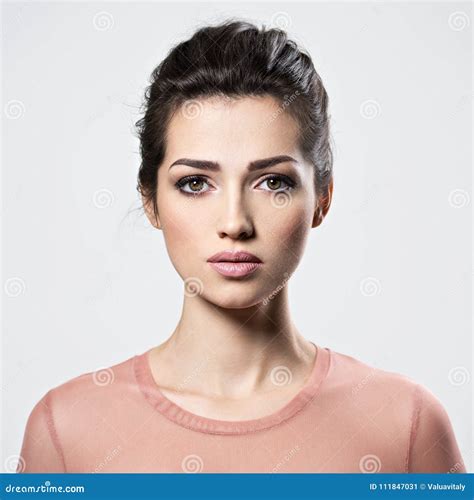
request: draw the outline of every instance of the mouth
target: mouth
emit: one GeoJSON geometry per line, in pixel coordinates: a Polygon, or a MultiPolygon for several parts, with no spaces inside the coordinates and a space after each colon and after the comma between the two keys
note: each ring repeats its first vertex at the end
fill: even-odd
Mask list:
{"type": "Polygon", "coordinates": [[[262,261],[257,257],[251,253],[239,251],[226,251],[222,252],[219,252],[208,259],[209,264],[219,273],[225,276],[234,277],[242,277],[251,274],[263,265],[262,261]]]}

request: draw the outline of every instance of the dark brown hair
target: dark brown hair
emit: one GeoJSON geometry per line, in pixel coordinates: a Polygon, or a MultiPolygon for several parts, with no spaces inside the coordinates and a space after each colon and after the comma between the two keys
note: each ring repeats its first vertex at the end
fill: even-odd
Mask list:
{"type": "Polygon", "coordinates": [[[316,193],[322,202],[322,210],[324,215],[329,207],[328,189],[333,177],[333,160],[330,137],[327,93],[310,57],[299,48],[295,42],[289,39],[285,31],[274,28],[268,29],[264,26],[260,29],[246,21],[228,20],[218,25],[202,27],[195,32],[191,38],[176,45],[152,72],[142,106],[145,115],[136,122],[140,144],[141,164],[138,175],[137,189],[147,203],[151,202],[156,216],[157,171],[165,155],[165,142],[167,127],[173,115],[186,101],[215,96],[234,98],[249,96],[271,95],[281,103],[281,110],[287,111],[298,122],[300,131],[299,146],[305,160],[314,165],[316,193]]]}

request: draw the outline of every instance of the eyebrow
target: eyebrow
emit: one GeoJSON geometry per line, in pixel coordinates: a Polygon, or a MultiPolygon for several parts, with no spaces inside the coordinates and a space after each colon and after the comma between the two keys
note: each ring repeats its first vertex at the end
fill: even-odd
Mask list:
{"type": "MultiPolygon", "coordinates": [[[[255,160],[249,163],[247,170],[250,172],[267,168],[283,162],[293,162],[297,163],[297,160],[287,155],[281,155],[263,159],[255,160]]],[[[180,164],[203,170],[218,171],[220,170],[220,166],[217,162],[205,160],[201,160],[182,158],[175,161],[170,165],[169,170],[174,166],[180,164]]]]}

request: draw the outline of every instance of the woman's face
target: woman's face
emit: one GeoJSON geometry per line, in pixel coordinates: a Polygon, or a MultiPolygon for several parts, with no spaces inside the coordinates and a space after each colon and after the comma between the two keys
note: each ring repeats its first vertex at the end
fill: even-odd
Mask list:
{"type": "Polygon", "coordinates": [[[321,222],[316,215],[317,201],[315,193],[313,166],[304,162],[297,146],[297,124],[271,96],[242,98],[233,101],[225,97],[186,102],[171,120],[168,130],[165,159],[159,167],[157,196],[158,216],[157,222],[147,207],[147,214],[152,223],[163,230],[167,250],[174,267],[185,282],[188,295],[198,293],[208,301],[225,308],[243,308],[258,304],[282,288],[297,266],[302,256],[309,230],[321,222]],[[250,252],[261,260],[253,272],[244,276],[229,276],[221,274],[207,261],[212,255],[225,250],[250,252]],[[285,156],[264,168],[263,160],[285,156]],[[214,168],[197,168],[197,159],[202,167],[211,161],[214,168]]]}

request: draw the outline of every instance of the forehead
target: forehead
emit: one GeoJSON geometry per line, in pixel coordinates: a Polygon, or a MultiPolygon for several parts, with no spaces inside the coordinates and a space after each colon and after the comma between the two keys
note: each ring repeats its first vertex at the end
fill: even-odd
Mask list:
{"type": "Polygon", "coordinates": [[[297,154],[298,124],[284,109],[281,103],[271,96],[251,96],[234,99],[218,97],[187,101],[179,108],[170,121],[167,133],[167,157],[186,156],[228,162],[239,162],[272,156],[278,154],[297,154]]]}

